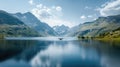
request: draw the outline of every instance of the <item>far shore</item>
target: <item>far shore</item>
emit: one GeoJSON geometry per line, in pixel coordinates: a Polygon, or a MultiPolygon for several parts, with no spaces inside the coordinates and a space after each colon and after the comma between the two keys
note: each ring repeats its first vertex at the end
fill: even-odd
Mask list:
{"type": "Polygon", "coordinates": [[[109,38],[105,37],[78,37],[78,39],[91,39],[95,40],[99,40],[103,41],[101,40],[106,41],[120,41],[120,37],[116,38],[107,37],[109,38]]]}

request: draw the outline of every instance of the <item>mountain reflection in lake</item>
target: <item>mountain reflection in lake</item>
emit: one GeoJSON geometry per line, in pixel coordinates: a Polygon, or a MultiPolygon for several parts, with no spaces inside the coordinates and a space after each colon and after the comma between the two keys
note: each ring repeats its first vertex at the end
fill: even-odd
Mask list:
{"type": "Polygon", "coordinates": [[[119,65],[120,59],[120,48],[117,48],[114,46],[109,45],[109,43],[102,42],[98,41],[86,40],[65,40],[59,41],[60,40],[53,41],[45,40],[15,40],[11,39],[13,40],[0,40],[0,67],[120,67],[120,63],[119,65]]]}

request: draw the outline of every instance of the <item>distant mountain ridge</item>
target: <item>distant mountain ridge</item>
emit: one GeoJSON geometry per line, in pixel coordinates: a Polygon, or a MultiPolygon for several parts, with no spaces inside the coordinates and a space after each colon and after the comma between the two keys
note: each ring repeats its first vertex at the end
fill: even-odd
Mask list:
{"type": "Polygon", "coordinates": [[[69,28],[68,26],[62,25],[60,26],[55,26],[52,28],[56,31],[54,32],[57,32],[58,36],[63,36],[68,32],[69,28]]]}
{"type": "Polygon", "coordinates": [[[98,35],[106,32],[109,32],[116,29],[120,27],[120,15],[113,15],[115,16],[101,17],[100,17],[94,21],[90,22],[87,22],[83,24],[81,24],[77,26],[76,26],[69,30],[68,35],[69,36],[91,36],[89,37],[100,36],[98,35]]]}
{"type": "Polygon", "coordinates": [[[35,17],[32,13],[28,12],[24,13],[23,14],[21,13],[17,13],[12,15],[18,18],[18,19],[22,21],[27,25],[37,31],[43,36],[55,36],[57,33],[47,24],[43,22],[42,22],[35,17]]]}
{"type": "Polygon", "coordinates": [[[14,36],[12,37],[21,36],[25,36],[23,37],[32,36],[40,36],[37,31],[34,31],[34,30],[30,28],[21,21],[10,14],[2,10],[0,10],[0,36],[4,36],[9,37],[14,36]]]}
{"type": "Polygon", "coordinates": [[[112,33],[113,37],[116,36],[120,35],[119,34],[113,35],[114,34],[117,32],[119,32],[120,24],[120,15],[109,16],[105,17],[100,17],[97,19],[91,22],[87,22],[74,27],[70,29],[68,26],[63,25],[59,26],[55,26],[52,28],[47,24],[43,22],[42,22],[35,17],[32,13],[28,12],[22,14],[22,13],[11,14],[4,11],[0,10],[0,37],[1,35],[10,36],[63,36],[67,34],[69,36],[81,36],[94,37],[99,36],[105,34],[106,38],[107,36],[109,37],[112,33]]]}

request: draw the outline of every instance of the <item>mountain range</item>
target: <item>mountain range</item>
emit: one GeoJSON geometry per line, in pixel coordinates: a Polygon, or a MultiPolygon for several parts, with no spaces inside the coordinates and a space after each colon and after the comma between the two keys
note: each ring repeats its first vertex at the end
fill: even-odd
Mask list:
{"type": "Polygon", "coordinates": [[[35,17],[32,13],[28,12],[24,13],[23,14],[21,13],[16,13],[12,15],[17,18],[23,22],[31,28],[32,28],[38,32],[39,32],[40,35],[45,36],[55,36],[57,33],[52,29],[54,28],[52,28],[47,24],[43,22],[42,22],[35,17]]]}
{"type": "Polygon", "coordinates": [[[99,36],[101,34],[108,32],[110,32],[120,27],[120,15],[114,15],[114,16],[100,17],[97,19],[91,22],[86,22],[77,26],[74,27],[69,30],[68,35],[69,36],[81,36],[92,37],[99,36]]]}
{"type": "Polygon", "coordinates": [[[36,31],[30,28],[21,21],[15,17],[11,15],[11,14],[6,12],[2,10],[0,10],[0,36],[7,36],[7,37],[11,36],[9,37],[14,36],[25,36],[23,37],[30,36],[40,36],[42,35],[38,35],[40,34],[36,31]]]}
{"type": "Polygon", "coordinates": [[[113,38],[114,37],[120,36],[119,31],[120,33],[120,15],[109,16],[105,17],[100,17],[97,19],[91,22],[86,22],[82,24],[80,24],[72,28],[68,28],[70,27],[64,25],[51,27],[47,24],[43,22],[42,22],[31,13],[29,12],[23,13],[19,13],[11,14],[2,10],[0,10],[0,36],[3,36],[4,35],[8,37],[9,36],[66,36],[64,35],[71,36],[78,36],[93,37],[102,36],[106,37],[110,37],[111,34],[113,38]]]}
{"type": "Polygon", "coordinates": [[[53,28],[55,32],[57,32],[58,37],[59,36],[63,36],[66,35],[68,31],[70,28],[67,26],[64,25],[58,26],[59,25],[53,27],[53,28]]]}

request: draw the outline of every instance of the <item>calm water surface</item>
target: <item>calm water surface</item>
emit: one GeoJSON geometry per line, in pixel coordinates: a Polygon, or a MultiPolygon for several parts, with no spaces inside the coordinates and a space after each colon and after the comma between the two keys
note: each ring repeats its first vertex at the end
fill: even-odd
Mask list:
{"type": "Polygon", "coordinates": [[[119,46],[119,43],[104,42],[91,40],[78,40],[75,38],[71,37],[67,37],[62,40],[60,40],[56,37],[50,37],[46,38],[7,38],[7,40],[0,40],[0,67],[120,67],[120,47],[114,45],[118,44],[119,46]]]}

